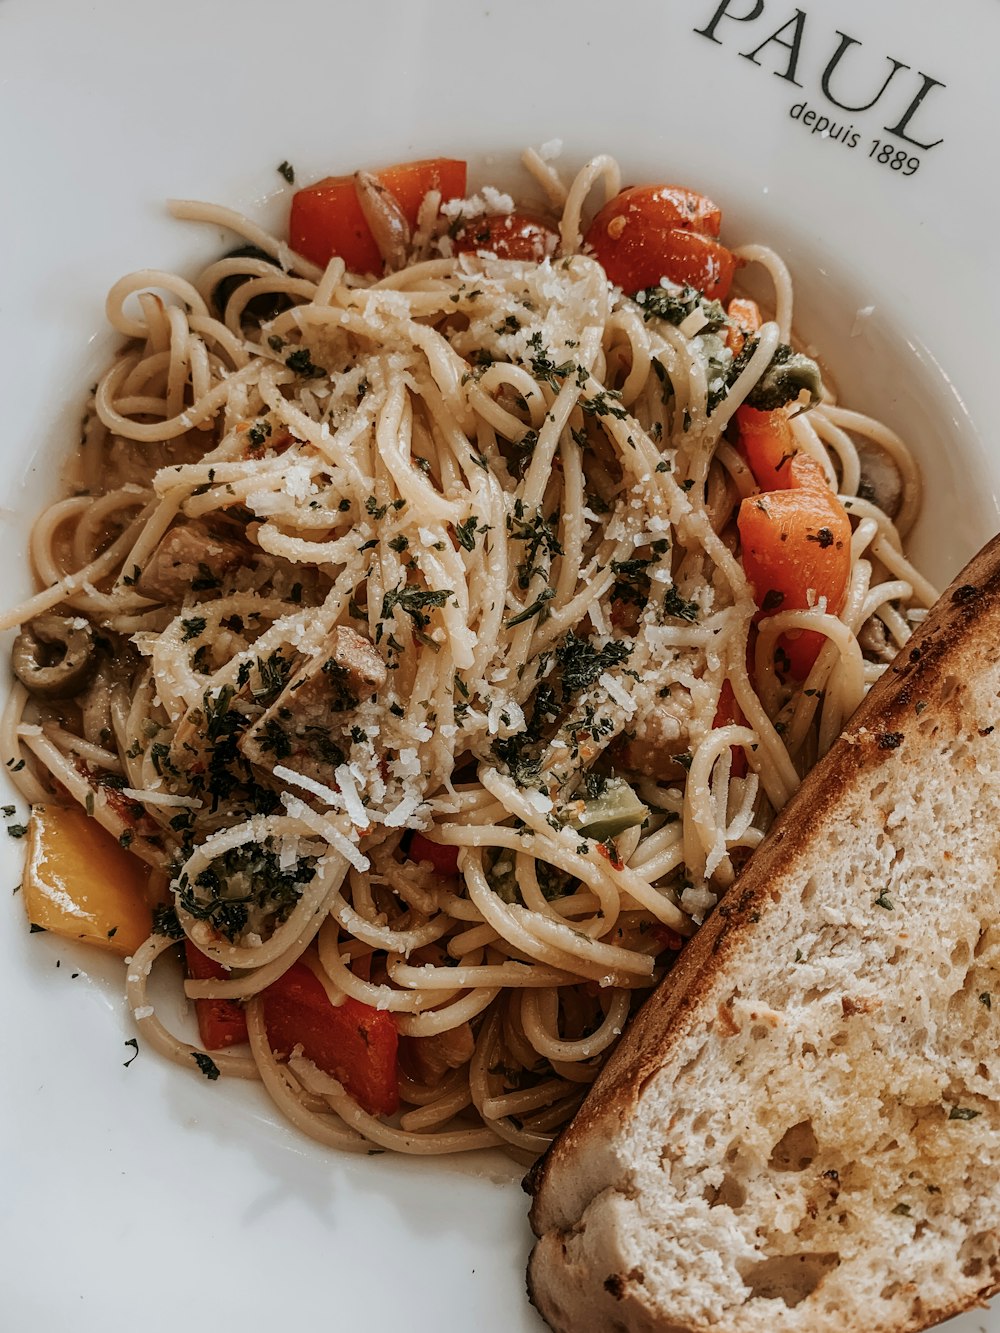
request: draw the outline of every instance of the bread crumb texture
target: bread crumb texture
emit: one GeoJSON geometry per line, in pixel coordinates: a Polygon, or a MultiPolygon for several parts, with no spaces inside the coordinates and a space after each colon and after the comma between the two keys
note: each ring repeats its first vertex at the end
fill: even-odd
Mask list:
{"type": "Polygon", "coordinates": [[[701,963],[693,1006],[661,1007],[657,1059],[650,1061],[650,1031],[635,1038],[646,1068],[614,1115],[612,1101],[546,1169],[533,1216],[543,1222],[528,1278],[534,1301],[558,1330],[756,1333],[918,1329],[991,1295],[1000,1281],[1000,780],[1000,669],[995,660],[1000,616],[990,611],[988,639],[948,647],[949,672],[918,672],[885,711],[896,745],[879,742],[888,728],[871,721],[840,743],[835,768],[856,755],[856,771],[820,819],[798,812],[793,854],[765,861],[766,883],[753,883],[754,920],[735,927],[724,963],[701,963]]]}

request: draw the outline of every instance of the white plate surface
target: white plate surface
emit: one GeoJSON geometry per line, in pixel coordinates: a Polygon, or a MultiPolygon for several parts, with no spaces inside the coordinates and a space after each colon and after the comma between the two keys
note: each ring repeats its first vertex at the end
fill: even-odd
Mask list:
{"type": "MultiPolygon", "coordinates": [[[[108,286],[131,268],[191,266],[222,249],[222,236],[169,221],[160,202],[169,195],[212,199],[280,221],[288,198],[274,165],[289,158],[303,181],[334,171],[441,153],[473,159],[479,179],[515,180],[519,148],[559,137],[572,166],[599,150],[617,154],[629,180],[671,179],[704,188],[723,205],[730,240],[762,239],[783,251],[797,279],[799,331],[820,349],[847,402],[877,414],[910,438],[929,482],[914,551],[931,576],[944,580],[1000,525],[1000,448],[991,432],[995,388],[998,196],[992,135],[998,112],[992,65],[1000,34],[996,0],[890,0],[795,7],[772,0],[664,0],[562,4],[516,0],[419,2],[136,0],[0,0],[0,372],[3,404],[0,539],[4,603],[28,589],[23,553],[29,519],[53,493],[86,388],[112,348],[101,321],[108,286]]],[[[522,1290],[529,1237],[516,1169],[490,1156],[462,1163],[337,1158],[285,1129],[258,1090],[189,1077],[145,1050],[127,1071],[120,966],[46,936],[29,937],[17,898],[0,908],[0,1322],[10,1330],[181,1330],[227,1324],[251,1333],[281,1324],[436,1333],[540,1331],[522,1290]]],[[[1000,1330],[1000,1314],[982,1311],[955,1322],[955,1331],[1000,1330]]],[[[19,879],[16,844],[0,848],[8,885],[19,879]]]]}

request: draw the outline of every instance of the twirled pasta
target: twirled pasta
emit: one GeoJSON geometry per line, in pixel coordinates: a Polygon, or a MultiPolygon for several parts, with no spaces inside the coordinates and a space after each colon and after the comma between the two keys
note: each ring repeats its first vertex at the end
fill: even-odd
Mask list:
{"type": "MultiPolygon", "coordinates": [[[[596,184],[611,198],[621,186],[616,162],[595,157],[568,187],[536,153],[525,158],[561,215],[559,257],[539,264],[452,253],[431,198],[410,265],[375,283],[352,278],[336,258],[322,271],[231,210],[183,202],[175,216],[235,231],[265,253],[219,259],[191,281],[152,270],[126,276],[108,294],[108,321],[129,341],[95,389],[79,457],[80,495],[54,503],[35,523],[30,553],[44,589],[1,620],[9,628],[56,607],[95,624],[114,644],[96,688],[60,711],[15,687],[0,726],[5,761],[29,802],[57,790],[86,806],[173,885],[180,927],[231,976],[185,983],[188,996],[246,1000],[250,1054],[218,1056],[221,1073],[260,1077],[281,1110],[307,1134],[339,1148],[438,1153],[503,1143],[522,1156],[537,1153],[573,1111],[640,999],[711,906],[881,669],[888,655],[858,646],[862,631],[898,646],[934,592],[901,553],[919,504],[919,478],[904,444],[885,426],[826,400],[792,422],[798,447],[819,461],[855,520],[850,587],[839,615],[821,605],[771,615],[747,651],[757,607],[736,551],[734,513],[755,482],[725,429],[791,329],[792,283],[781,259],[760,245],[737,253],[771,274],[775,313],[720,401],[711,402],[704,344],[611,288],[599,263],[581,251],[582,218],[596,184]],[[279,1061],[269,1044],[261,992],[304,956],[336,1003],[346,996],[389,1012],[410,1047],[465,1033],[463,1058],[432,1079],[404,1060],[396,1122],[369,1116],[338,1083],[300,1057],[279,1061]],[[345,626],[382,658],[381,682],[331,721],[322,779],[276,731],[225,792],[204,779],[206,730],[225,713],[242,738],[276,703],[264,680],[280,664],[279,694],[300,664],[320,660],[345,626]],[[291,903],[225,930],[199,894],[206,871],[248,848],[266,849],[287,872],[308,864],[291,903]],[[629,777],[646,816],[612,838],[587,837],[581,799],[612,773],[629,777]],[[220,555],[170,592],[147,581],[163,542],[179,530],[213,542],[220,555]],[[897,522],[865,496],[857,444],[882,451],[901,478],[897,522]],[[775,674],[777,636],[807,628],[827,641],[803,683],[775,674]],[[441,877],[405,853],[411,829],[458,851],[458,876],[441,877]],[[636,761],[630,743],[661,728],[661,769],[636,761]],[[621,578],[638,567],[650,591],[631,612],[621,578]],[[107,795],[109,774],[142,814],[126,817],[107,795]],[[727,684],[746,722],[716,721],[727,684]],[[663,608],[671,588],[687,609],[681,618],[663,608]],[[588,669],[569,684],[569,647],[588,669]]],[[[140,1031],[165,1055],[187,1065],[195,1048],[167,1031],[153,1011],[145,982],[171,939],[156,933],[128,964],[128,995],[140,1031]]]]}

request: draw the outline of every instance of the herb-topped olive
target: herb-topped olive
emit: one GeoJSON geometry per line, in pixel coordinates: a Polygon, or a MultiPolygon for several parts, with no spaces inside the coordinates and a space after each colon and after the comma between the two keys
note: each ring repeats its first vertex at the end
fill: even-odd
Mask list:
{"type": "Polygon", "coordinates": [[[88,682],[96,669],[98,655],[92,626],[83,617],[69,617],[48,613],[39,616],[22,626],[12,648],[12,665],[15,673],[31,693],[46,698],[65,698],[78,693],[88,682]]]}

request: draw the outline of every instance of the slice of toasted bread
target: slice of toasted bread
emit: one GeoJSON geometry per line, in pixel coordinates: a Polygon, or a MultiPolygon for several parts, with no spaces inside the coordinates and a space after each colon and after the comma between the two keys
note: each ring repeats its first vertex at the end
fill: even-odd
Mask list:
{"type": "Polygon", "coordinates": [[[529,1268],[529,1294],[550,1325],[561,1333],[786,1333],[897,1333],[924,1328],[1000,1290],[1000,546],[997,537],[961,574],[791,802],[732,890],[637,1017],[577,1116],[532,1174],[534,1247],[529,1268]]]}

